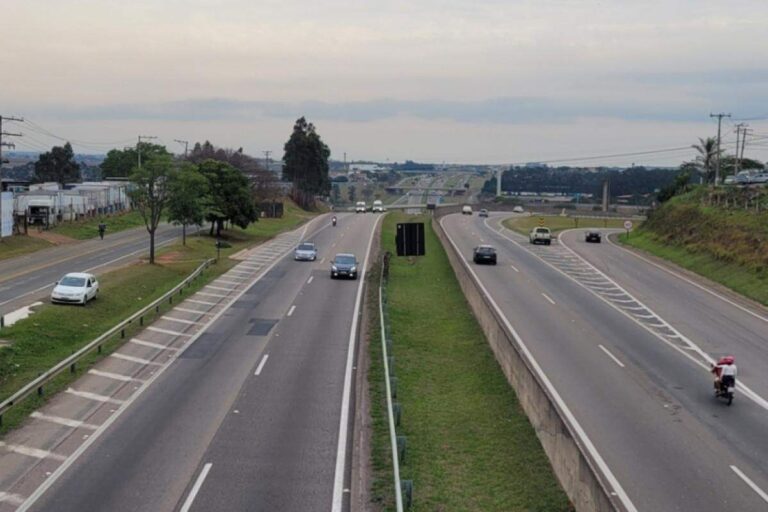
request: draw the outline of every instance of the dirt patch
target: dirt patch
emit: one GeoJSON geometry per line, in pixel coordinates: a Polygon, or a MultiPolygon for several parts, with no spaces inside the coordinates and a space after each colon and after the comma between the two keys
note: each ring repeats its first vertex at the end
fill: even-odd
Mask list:
{"type": "Polygon", "coordinates": [[[63,235],[43,230],[39,231],[35,229],[29,229],[27,234],[31,237],[41,239],[46,241],[54,245],[60,245],[72,243],[79,240],[63,235]]]}
{"type": "Polygon", "coordinates": [[[156,263],[171,263],[178,262],[184,255],[183,253],[176,251],[168,252],[156,257],[156,263]]]}

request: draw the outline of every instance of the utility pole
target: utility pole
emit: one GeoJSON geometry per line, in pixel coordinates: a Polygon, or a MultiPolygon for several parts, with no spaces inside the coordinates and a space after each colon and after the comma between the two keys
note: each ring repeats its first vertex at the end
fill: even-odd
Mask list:
{"type": "Polygon", "coordinates": [[[497,179],[496,196],[498,197],[502,195],[502,187],[501,185],[503,170],[502,166],[497,169],[497,179]]]}
{"type": "Polygon", "coordinates": [[[344,153],[344,168],[346,173],[348,174],[349,170],[347,166],[347,155],[345,151],[344,153]]]}
{"type": "Polygon", "coordinates": [[[720,181],[721,157],[721,123],[723,117],[731,117],[731,113],[727,114],[722,113],[714,114],[710,113],[710,118],[717,117],[718,119],[718,125],[717,148],[717,157],[715,177],[715,185],[718,185],[720,181]]]}
{"type": "Polygon", "coordinates": [[[268,172],[269,170],[269,157],[272,152],[271,150],[264,150],[263,152],[265,156],[265,168],[268,172]]]}
{"type": "Polygon", "coordinates": [[[744,152],[746,141],[747,135],[754,130],[748,128],[749,125],[744,125],[743,131],[742,134],[742,139],[741,152],[739,158],[740,162],[743,160],[744,156],[744,152]]]}
{"type": "Polygon", "coordinates": [[[2,121],[15,121],[22,122],[25,120],[22,118],[8,117],[0,115],[0,181],[2,178],[2,163],[3,165],[2,148],[4,147],[15,148],[15,144],[8,142],[3,142],[2,138],[3,136],[12,137],[20,137],[23,135],[20,133],[14,133],[4,132],[2,128],[2,121]]]}
{"type": "Polygon", "coordinates": [[[140,145],[143,139],[144,141],[148,140],[157,139],[157,137],[155,136],[147,136],[139,135],[138,138],[137,146],[138,162],[138,168],[141,169],[141,150],[140,145]]]}
{"type": "Polygon", "coordinates": [[[739,155],[740,153],[740,146],[739,148],[740,141],[740,137],[742,129],[745,125],[744,123],[740,123],[735,126],[737,138],[736,139],[736,146],[735,157],[734,161],[735,165],[734,175],[738,174],[740,170],[741,163],[739,155]]]}
{"type": "Polygon", "coordinates": [[[174,142],[176,142],[185,146],[184,156],[185,160],[187,158],[188,150],[188,146],[189,142],[187,141],[182,140],[174,139],[174,142]]]}

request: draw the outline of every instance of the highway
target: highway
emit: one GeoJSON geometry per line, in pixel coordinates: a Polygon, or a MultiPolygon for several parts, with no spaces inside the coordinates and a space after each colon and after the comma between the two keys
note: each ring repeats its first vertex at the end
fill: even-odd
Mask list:
{"type": "MultiPolygon", "coordinates": [[[[89,271],[99,274],[104,268],[125,263],[148,253],[149,243],[149,236],[145,228],[141,227],[112,234],[107,234],[103,240],[95,239],[53,247],[31,253],[26,255],[0,261],[0,316],[33,302],[37,298],[46,297],[54,283],[66,273],[89,271]]],[[[156,235],[156,246],[159,247],[181,237],[182,227],[164,224],[159,226],[156,235]]],[[[188,235],[192,233],[193,229],[188,229],[188,235]]]]}
{"type": "MultiPolygon", "coordinates": [[[[472,247],[484,242],[498,248],[499,265],[470,267],[541,366],[618,483],[613,489],[627,510],[668,511],[768,510],[768,443],[764,442],[768,426],[768,412],[757,373],[765,366],[752,367],[750,360],[742,360],[740,382],[754,391],[752,399],[739,392],[732,408],[713,398],[711,377],[698,349],[697,333],[683,334],[676,328],[687,329],[679,318],[694,324],[705,310],[684,308],[685,300],[679,295],[657,305],[658,295],[611,280],[611,274],[619,280],[626,270],[608,258],[601,263],[613,272],[607,276],[561,244],[531,247],[524,237],[499,227],[504,215],[494,214],[487,220],[473,216],[449,215],[442,219],[444,228],[465,258],[471,259],[472,247]],[[681,312],[666,317],[665,303],[674,308],[676,303],[681,312]]],[[[606,249],[607,245],[586,248],[574,242],[582,233],[574,233],[570,243],[585,254],[606,249]]],[[[646,269],[637,262],[627,262],[640,267],[633,272],[640,281],[646,269]]],[[[722,346],[708,356],[717,356],[726,349],[722,346]]]]}
{"type": "Polygon", "coordinates": [[[6,439],[7,456],[0,456],[0,474],[22,476],[0,479],[0,506],[21,505],[13,510],[66,511],[101,510],[119,511],[304,510],[347,510],[350,464],[354,361],[362,281],[330,280],[329,259],[338,252],[353,252],[365,266],[379,215],[339,214],[339,227],[331,228],[326,215],[306,228],[257,249],[241,263],[121,348],[119,358],[108,358],[69,392],[42,410],[42,415],[6,439]],[[314,240],[320,250],[317,262],[294,262],[290,250],[300,239],[314,240]],[[10,471],[20,454],[40,456],[34,467],[10,471]],[[101,395],[93,388],[102,377],[120,380],[101,395]],[[38,432],[48,435],[52,421],[58,430],[45,445],[38,432]],[[71,400],[91,399],[90,407],[72,405],[71,400]],[[53,477],[34,478],[45,470],[53,477]],[[81,440],[84,424],[91,428],[81,440]]]}

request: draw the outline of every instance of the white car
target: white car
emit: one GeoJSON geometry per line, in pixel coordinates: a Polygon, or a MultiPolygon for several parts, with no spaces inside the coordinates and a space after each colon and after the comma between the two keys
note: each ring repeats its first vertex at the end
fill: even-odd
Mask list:
{"type": "Polygon", "coordinates": [[[355,208],[355,213],[366,213],[367,208],[365,202],[357,202],[355,208]]]}
{"type": "Polygon", "coordinates": [[[374,213],[382,213],[386,210],[385,209],[381,200],[376,200],[373,202],[372,211],[374,213]]]}
{"type": "Polygon", "coordinates": [[[314,243],[308,242],[301,242],[296,248],[294,252],[294,259],[297,261],[315,261],[317,256],[317,250],[314,243]]]}
{"type": "Polygon", "coordinates": [[[99,290],[99,283],[95,275],[87,273],[68,273],[58,281],[51,292],[51,301],[55,303],[68,303],[86,305],[89,300],[96,298],[99,290]]]}
{"type": "Polygon", "coordinates": [[[513,208],[513,212],[516,213],[522,213],[524,212],[523,207],[518,205],[513,208]]]}
{"type": "Polygon", "coordinates": [[[472,207],[468,205],[464,205],[461,211],[462,215],[472,215],[472,207]]]}

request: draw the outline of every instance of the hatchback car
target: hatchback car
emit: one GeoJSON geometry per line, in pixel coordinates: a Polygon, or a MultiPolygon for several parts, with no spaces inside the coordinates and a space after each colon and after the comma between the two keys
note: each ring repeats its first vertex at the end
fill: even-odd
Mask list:
{"type": "Polygon", "coordinates": [[[97,279],[94,275],[87,273],[68,273],[58,281],[51,292],[51,301],[55,303],[66,303],[86,305],[89,300],[96,298],[99,290],[99,284],[97,279]]]}
{"type": "Polygon", "coordinates": [[[487,209],[481,209],[478,214],[480,218],[481,217],[488,217],[489,214],[487,209]]]}
{"type": "Polygon", "coordinates": [[[317,256],[317,251],[314,243],[308,242],[301,242],[296,248],[294,252],[294,259],[297,261],[315,261],[317,256]]]}
{"type": "Polygon", "coordinates": [[[466,206],[463,206],[461,211],[462,215],[472,215],[472,207],[468,205],[464,205],[466,206]]]}
{"type": "Polygon", "coordinates": [[[523,213],[524,211],[523,207],[518,205],[513,208],[513,212],[516,213],[523,213]]]}
{"type": "Polygon", "coordinates": [[[485,263],[496,265],[497,261],[497,254],[495,248],[491,246],[487,245],[481,245],[474,248],[473,253],[473,261],[478,264],[485,263]]]}
{"type": "Polygon", "coordinates": [[[585,241],[589,243],[601,243],[601,233],[597,231],[587,231],[585,234],[585,241]]]}
{"type": "Polygon", "coordinates": [[[342,277],[356,279],[358,275],[358,262],[354,254],[346,253],[340,253],[335,256],[331,263],[330,275],[331,279],[342,277]]]}

